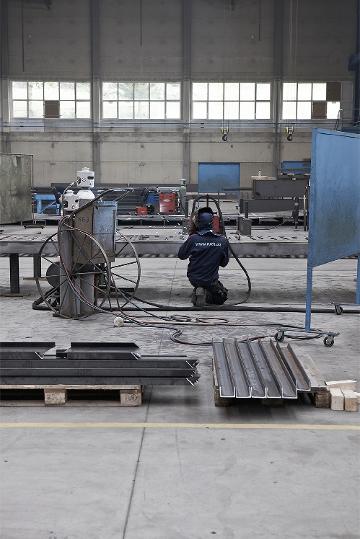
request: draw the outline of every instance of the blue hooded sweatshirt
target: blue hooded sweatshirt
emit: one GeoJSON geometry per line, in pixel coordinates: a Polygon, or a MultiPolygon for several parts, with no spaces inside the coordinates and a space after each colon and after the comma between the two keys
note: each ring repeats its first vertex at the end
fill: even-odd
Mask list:
{"type": "Polygon", "coordinates": [[[211,230],[212,214],[203,213],[199,215],[199,231],[188,238],[180,248],[177,256],[182,260],[190,258],[187,273],[189,280],[193,286],[209,286],[219,278],[219,266],[225,267],[229,261],[229,244],[227,238],[221,235],[215,233],[211,230]]]}

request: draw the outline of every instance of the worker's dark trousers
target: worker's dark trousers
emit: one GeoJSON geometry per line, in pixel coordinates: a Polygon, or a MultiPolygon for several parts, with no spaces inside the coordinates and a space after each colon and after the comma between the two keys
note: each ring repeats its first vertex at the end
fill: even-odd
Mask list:
{"type": "Polygon", "coordinates": [[[206,293],[206,303],[209,304],[220,305],[224,304],[227,299],[228,295],[228,291],[219,280],[217,280],[210,284],[206,284],[198,282],[195,282],[189,279],[191,284],[195,288],[201,287],[205,289],[206,293]]]}

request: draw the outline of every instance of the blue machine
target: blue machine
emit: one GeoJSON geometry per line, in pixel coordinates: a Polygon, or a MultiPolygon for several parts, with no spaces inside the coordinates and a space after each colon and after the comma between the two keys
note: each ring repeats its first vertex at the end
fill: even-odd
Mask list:
{"type": "Polygon", "coordinates": [[[39,214],[44,213],[46,209],[55,207],[55,211],[56,215],[60,215],[60,205],[56,203],[56,200],[54,194],[39,193],[35,193],[33,196],[36,204],[36,213],[39,214]],[[45,203],[45,205],[42,204],[45,203]]]}
{"type": "Polygon", "coordinates": [[[310,174],[311,163],[310,160],[304,160],[302,161],[282,161],[281,163],[280,170],[281,174],[296,175],[310,174]]]}
{"type": "Polygon", "coordinates": [[[356,134],[318,129],[314,129],[312,143],[312,163],[310,185],[310,213],[307,270],[307,287],[305,329],[309,330],[311,326],[311,309],[313,268],[320,265],[348,256],[358,255],[356,303],[360,304],[360,135],[356,134]]]}
{"type": "Polygon", "coordinates": [[[234,190],[234,192],[239,192],[240,186],[240,163],[198,163],[198,193],[215,193],[234,190]]]}

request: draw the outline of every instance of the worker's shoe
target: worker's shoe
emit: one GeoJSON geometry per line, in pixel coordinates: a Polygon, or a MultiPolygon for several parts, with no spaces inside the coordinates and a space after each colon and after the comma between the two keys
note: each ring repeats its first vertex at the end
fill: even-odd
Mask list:
{"type": "Polygon", "coordinates": [[[204,288],[202,287],[198,287],[193,289],[193,291],[191,300],[193,305],[197,307],[204,307],[206,303],[206,292],[204,288]]]}

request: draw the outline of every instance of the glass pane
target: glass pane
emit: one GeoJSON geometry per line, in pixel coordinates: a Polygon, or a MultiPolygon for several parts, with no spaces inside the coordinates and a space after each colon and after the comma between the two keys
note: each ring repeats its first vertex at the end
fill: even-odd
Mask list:
{"type": "Polygon", "coordinates": [[[79,118],[90,118],[91,113],[90,112],[90,103],[89,101],[85,101],[81,102],[77,101],[76,106],[76,117],[79,118]]]}
{"type": "Polygon", "coordinates": [[[109,82],[104,82],[102,86],[102,96],[103,100],[117,100],[117,83],[109,82]]]}
{"type": "Polygon", "coordinates": [[[313,83],[313,89],[312,100],[319,101],[326,100],[326,83],[313,83]]]}
{"type": "Polygon", "coordinates": [[[207,103],[205,102],[193,102],[192,109],[193,113],[192,115],[193,119],[206,119],[207,117],[207,103]]]}
{"type": "Polygon", "coordinates": [[[165,102],[163,101],[156,102],[150,102],[150,118],[153,119],[164,119],[165,117],[165,102]]]}
{"type": "Polygon", "coordinates": [[[47,100],[58,100],[59,98],[59,83],[57,82],[45,82],[44,85],[44,99],[47,100]]]}
{"type": "Polygon", "coordinates": [[[282,117],[284,119],[296,119],[296,102],[294,101],[289,101],[287,102],[283,102],[283,106],[282,117]]]}
{"type": "Polygon", "coordinates": [[[79,99],[90,100],[90,83],[84,82],[77,82],[76,85],[76,97],[77,101],[79,99]]]}
{"type": "Polygon", "coordinates": [[[166,105],[166,118],[169,119],[180,119],[181,115],[180,107],[180,103],[179,101],[177,102],[167,102],[166,105]]]}
{"type": "Polygon", "coordinates": [[[12,98],[15,99],[27,99],[27,82],[13,81],[12,84],[12,98]]]}
{"type": "Polygon", "coordinates": [[[75,101],[60,101],[60,118],[75,118],[75,101]]]}
{"type": "Polygon", "coordinates": [[[256,99],[259,100],[270,100],[270,93],[271,87],[270,83],[258,83],[256,86],[256,99]]]}
{"type": "Polygon", "coordinates": [[[133,112],[133,108],[134,104],[133,101],[121,101],[123,102],[119,102],[119,119],[133,119],[134,117],[133,112]]]}
{"type": "Polygon", "coordinates": [[[13,117],[18,118],[22,118],[27,117],[27,101],[13,101],[13,117]]]}
{"type": "Polygon", "coordinates": [[[117,101],[103,101],[103,118],[117,118],[117,101]]]}
{"type": "Polygon", "coordinates": [[[192,99],[195,100],[207,100],[207,83],[193,83],[192,88],[192,99]]]}
{"type": "Polygon", "coordinates": [[[249,120],[255,119],[255,102],[241,102],[240,105],[240,119],[244,120],[251,119],[249,120]]]}
{"type": "Polygon", "coordinates": [[[209,83],[209,100],[223,100],[223,83],[209,83]]]}
{"type": "Polygon", "coordinates": [[[166,86],[166,97],[167,99],[180,100],[180,83],[167,83],[166,86]]]}
{"type": "Polygon", "coordinates": [[[150,100],[160,100],[160,101],[165,99],[165,83],[151,83],[150,86],[150,100]]]}
{"type": "Polygon", "coordinates": [[[327,102],[327,119],[337,119],[340,107],[340,102],[327,102]]]}
{"type": "Polygon", "coordinates": [[[224,88],[224,99],[228,101],[238,101],[239,99],[239,84],[237,83],[225,83],[224,88]]]}
{"type": "Polygon", "coordinates": [[[223,117],[223,102],[209,102],[208,117],[208,119],[222,119],[223,117]]]}
{"type": "Polygon", "coordinates": [[[256,104],[256,119],[270,119],[270,102],[259,102],[259,100],[256,104]]]}
{"type": "Polygon", "coordinates": [[[134,115],[135,119],[148,119],[149,117],[149,102],[145,101],[139,101],[134,103],[135,117],[134,115]]]}
{"type": "Polygon", "coordinates": [[[72,82],[60,82],[60,100],[75,100],[75,84],[72,82]]]}
{"type": "Polygon", "coordinates": [[[224,118],[227,119],[239,119],[239,103],[237,102],[225,102],[224,107],[224,118]]]}
{"type": "Polygon", "coordinates": [[[44,116],[43,105],[43,101],[38,100],[36,101],[29,101],[29,117],[32,118],[41,118],[44,116]]]}
{"type": "Polygon", "coordinates": [[[28,86],[29,99],[36,99],[43,100],[43,83],[41,82],[30,82],[29,81],[28,86]]]}
{"type": "MultiPolygon", "coordinates": [[[[135,86],[134,99],[149,99],[149,83],[135,83],[135,86]]],[[[140,111],[141,106],[138,110],[140,111]]],[[[147,112],[147,116],[148,118],[148,114],[147,112]]]]}
{"type": "Polygon", "coordinates": [[[133,100],[133,83],[119,83],[118,88],[119,86],[119,100],[133,100]]]}
{"type": "Polygon", "coordinates": [[[283,100],[292,100],[292,101],[296,100],[297,96],[297,83],[284,83],[283,86],[283,100]]]}
{"type": "Polygon", "coordinates": [[[312,86],[311,83],[298,83],[298,95],[297,99],[300,100],[311,100],[311,90],[312,86]]]}
{"type": "Polygon", "coordinates": [[[297,119],[311,119],[311,113],[312,109],[311,105],[311,101],[305,102],[303,102],[299,101],[297,107],[297,119]]]}
{"type": "Polygon", "coordinates": [[[255,83],[240,83],[240,100],[255,100],[255,83]]]}

